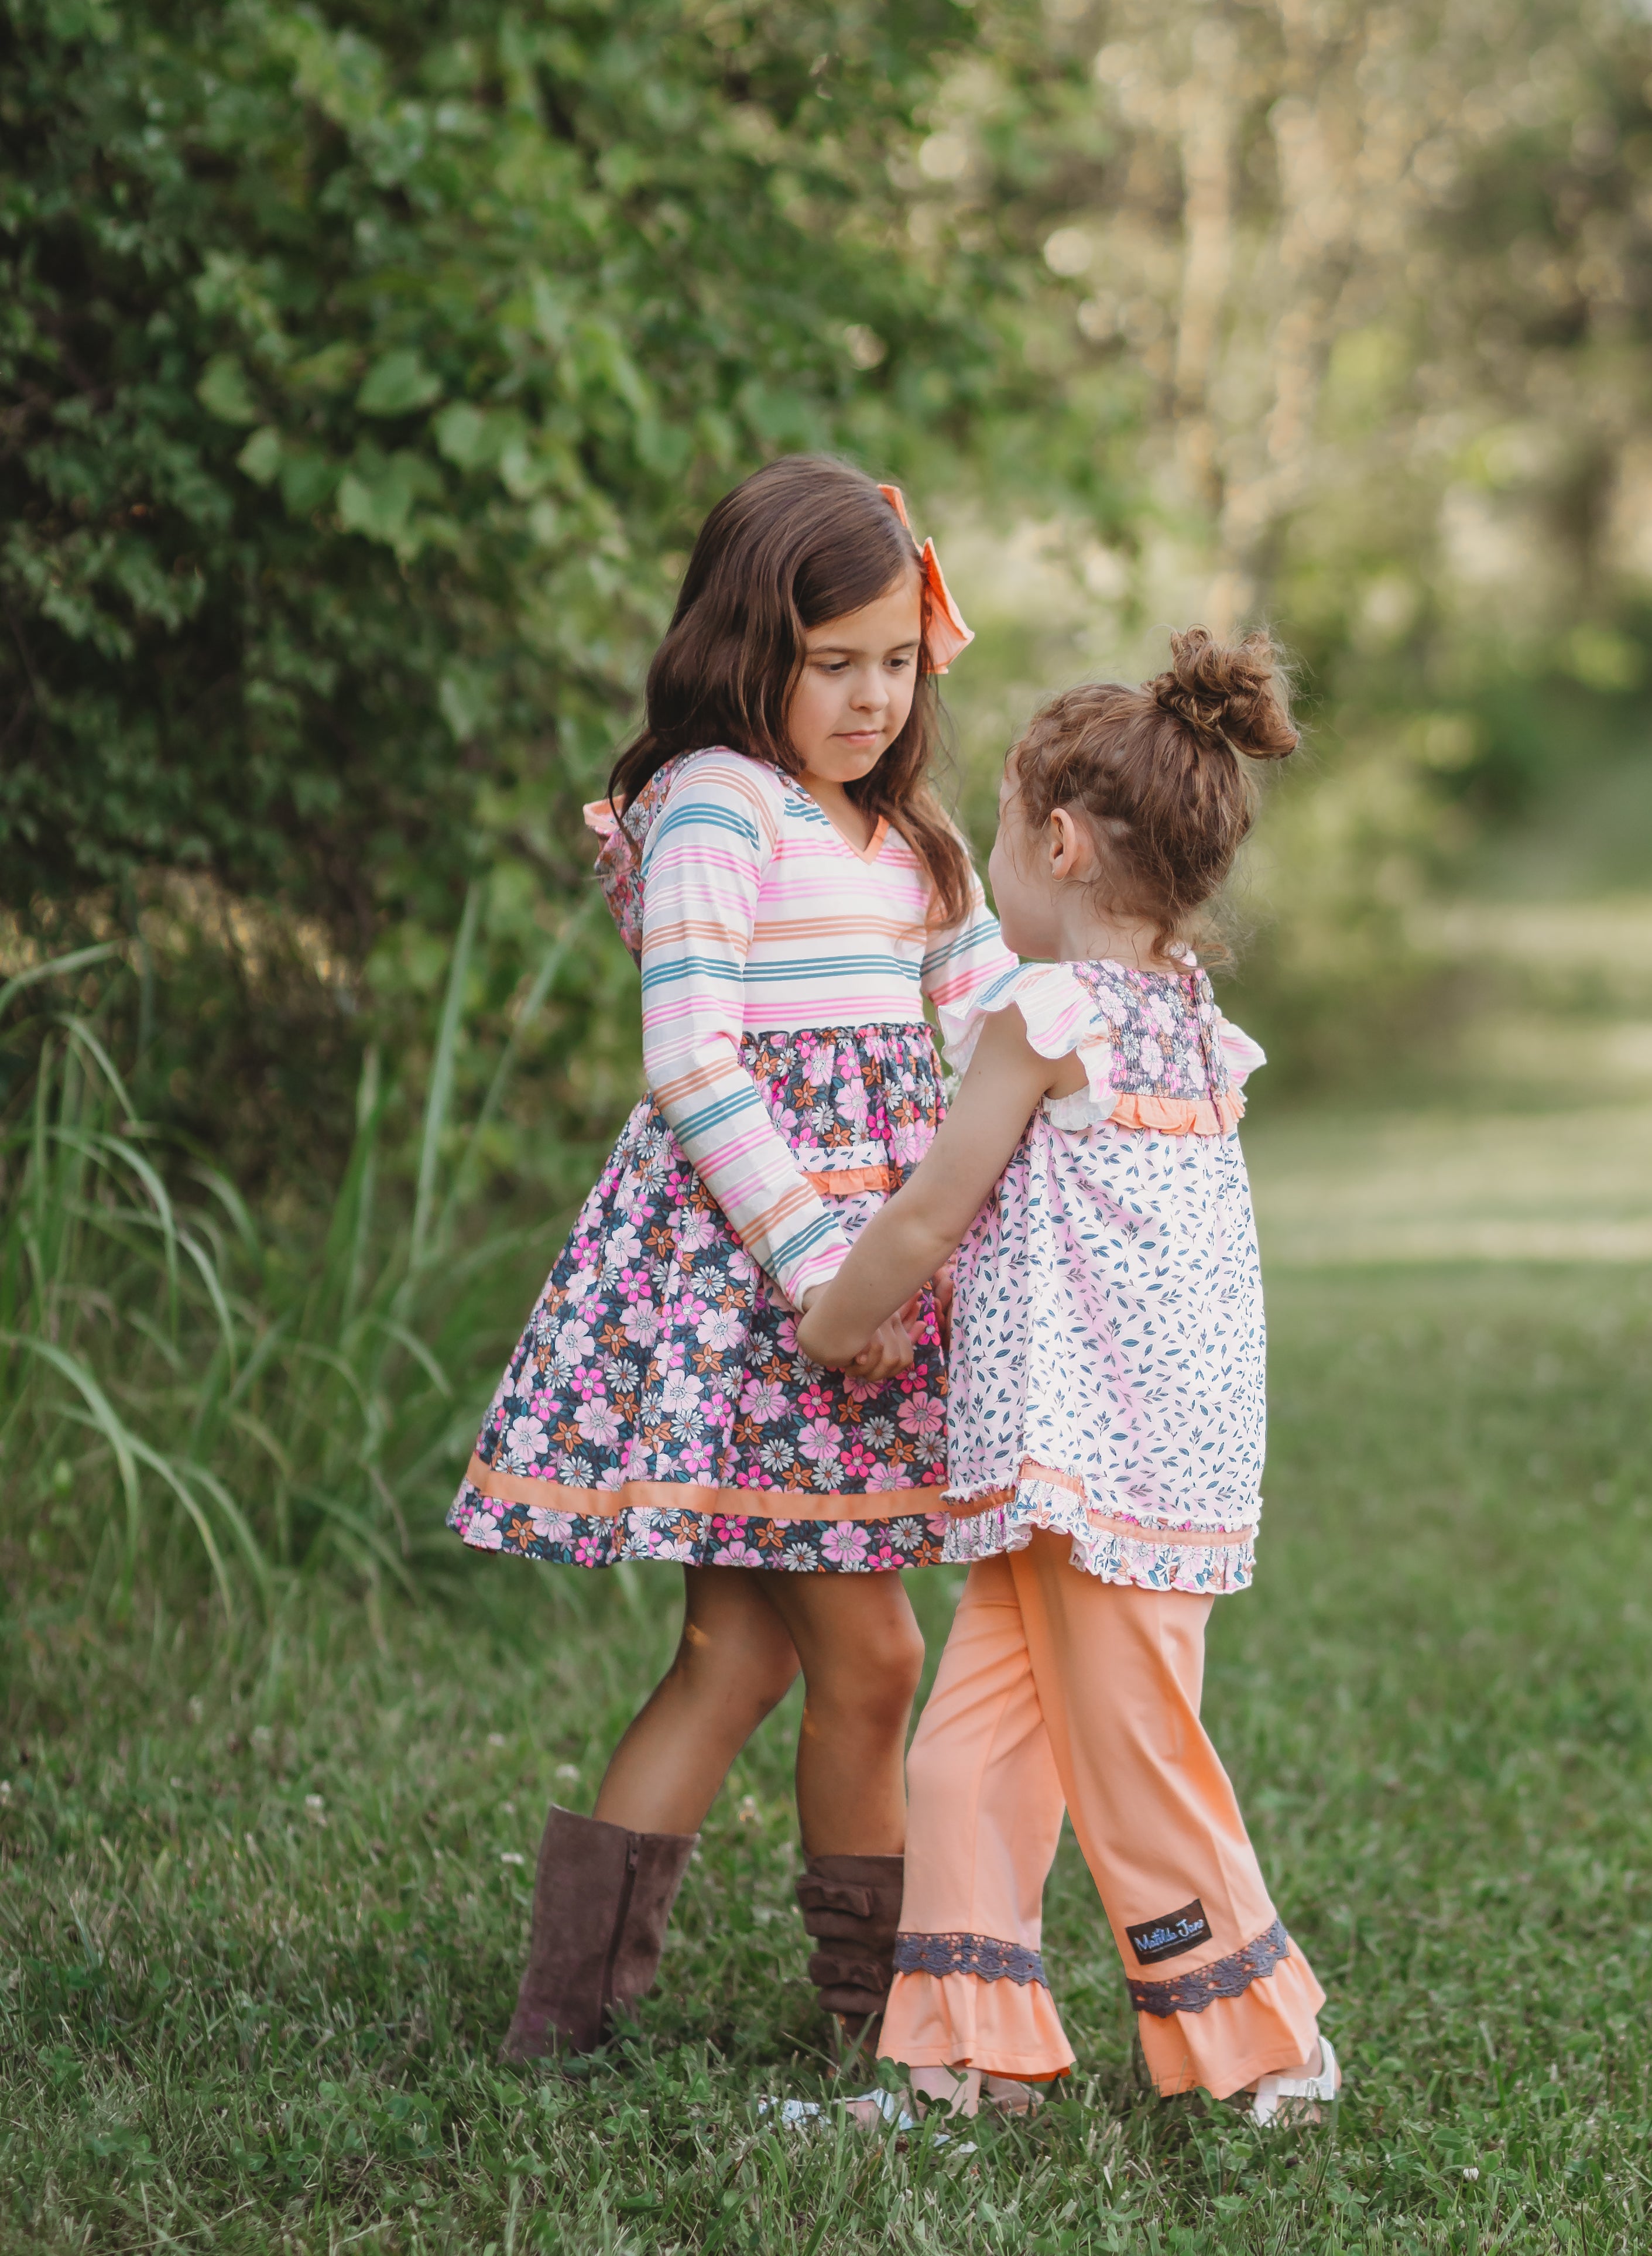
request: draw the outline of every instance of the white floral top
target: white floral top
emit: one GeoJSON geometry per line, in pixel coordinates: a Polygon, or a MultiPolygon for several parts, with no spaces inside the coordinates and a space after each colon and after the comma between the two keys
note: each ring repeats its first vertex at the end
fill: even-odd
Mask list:
{"type": "Polygon", "coordinates": [[[1072,1563],[1109,1582],[1200,1593],[1237,1590],[1251,1581],[1265,1439],[1264,1326],[1256,1242],[1248,1180],[1235,1131],[1244,1076],[1264,1061],[1260,1047],[1221,1017],[1206,974],[1190,961],[1185,974],[1142,972],[1114,962],[1023,966],[995,980],[976,999],[947,1062],[967,1068],[988,1014],[1014,1005],[1042,1056],[1077,1055],[1086,1068],[1087,1089],[1043,1104],[959,1252],[949,1409],[946,1558],[963,1561],[1025,1547],[1035,1526],[1071,1535],[1072,1563]]]}

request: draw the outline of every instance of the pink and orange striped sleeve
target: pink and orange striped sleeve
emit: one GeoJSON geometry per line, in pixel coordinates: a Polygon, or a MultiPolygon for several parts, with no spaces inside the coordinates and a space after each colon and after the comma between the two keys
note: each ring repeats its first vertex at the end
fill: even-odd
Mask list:
{"type": "Polygon", "coordinates": [[[709,751],[687,761],[649,836],[644,859],[642,963],[644,1073],[661,1113],[745,1248],[795,1307],[803,1291],[829,1280],[847,1253],[847,1239],[819,1194],[800,1172],[738,1054],[743,1023],[743,976],[762,877],[773,851],[781,816],[783,786],[769,769],[733,751],[709,751]]]}
{"type": "Polygon", "coordinates": [[[996,919],[986,905],[984,888],[971,865],[971,909],[957,926],[940,931],[924,956],[920,976],[923,992],[935,1004],[946,1047],[960,1039],[973,1002],[992,981],[1018,968],[1019,959],[1004,945],[996,919]]]}

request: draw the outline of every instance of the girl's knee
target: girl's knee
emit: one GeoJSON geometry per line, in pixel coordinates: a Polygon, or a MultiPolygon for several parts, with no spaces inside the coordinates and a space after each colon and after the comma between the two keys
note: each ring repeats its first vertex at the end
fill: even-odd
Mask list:
{"type": "Polygon", "coordinates": [[[710,1630],[692,1619],[685,1624],[671,1673],[683,1691],[696,1701],[736,1707],[749,1716],[753,1728],[784,1698],[798,1674],[798,1662],[790,1646],[768,1638],[749,1639],[710,1630]]]}
{"type": "Polygon", "coordinates": [[[791,1689],[798,1674],[798,1665],[793,1657],[783,1663],[769,1662],[755,1667],[744,1681],[743,1688],[747,1698],[756,1712],[756,1720],[760,1721],[784,1700],[791,1689]]]}
{"type": "Polygon", "coordinates": [[[810,1706],[903,1732],[919,1682],[924,1654],[923,1638],[915,1623],[880,1639],[875,1647],[833,1658],[835,1663],[810,1681],[810,1706]]]}

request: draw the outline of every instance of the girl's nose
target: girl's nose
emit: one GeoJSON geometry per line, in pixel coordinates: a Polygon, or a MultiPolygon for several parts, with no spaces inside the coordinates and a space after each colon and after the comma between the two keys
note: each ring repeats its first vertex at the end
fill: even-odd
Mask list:
{"type": "Polygon", "coordinates": [[[884,709],[889,701],[889,688],[880,671],[857,679],[851,694],[851,704],[855,710],[875,711],[884,709]]]}

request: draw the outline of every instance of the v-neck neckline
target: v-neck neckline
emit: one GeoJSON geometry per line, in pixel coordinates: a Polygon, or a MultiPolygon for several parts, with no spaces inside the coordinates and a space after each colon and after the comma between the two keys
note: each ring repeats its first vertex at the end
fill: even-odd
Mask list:
{"type": "Polygon", "coordinates": [[[891,827],[886,815],[878,817],[870,837],[864,847],[859,847],[844,833],[826,810],[795,776],[788,779],[794,787],[831,830],[834,836],[850,854],[861,863],[869,864],[878,860],[891,827]]]}

